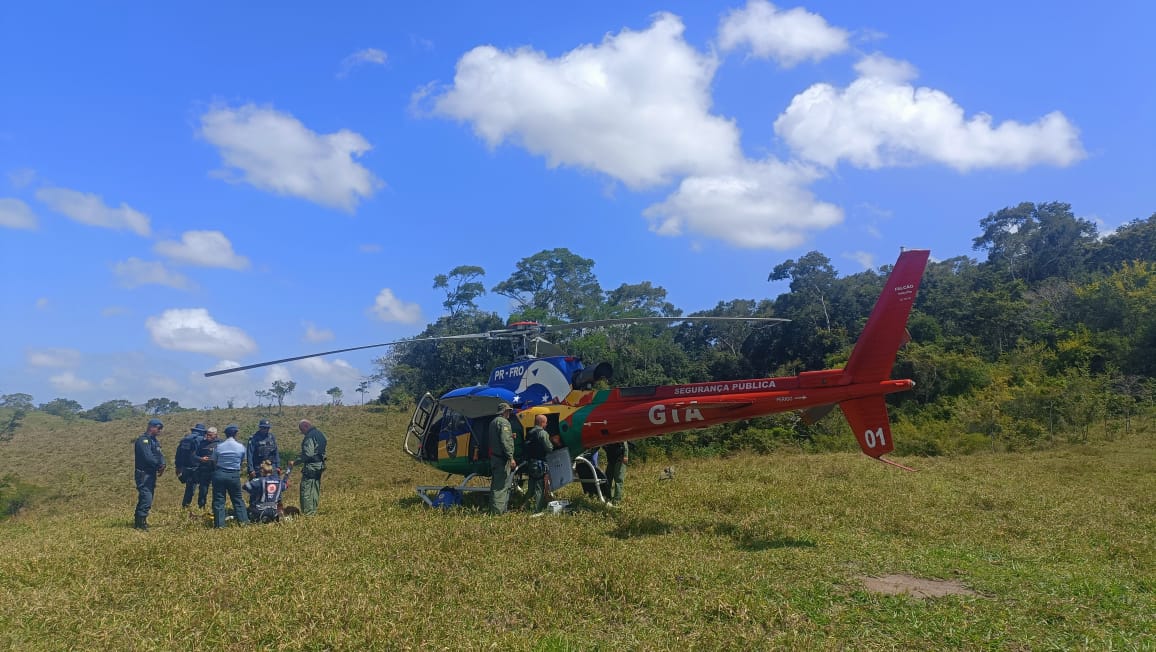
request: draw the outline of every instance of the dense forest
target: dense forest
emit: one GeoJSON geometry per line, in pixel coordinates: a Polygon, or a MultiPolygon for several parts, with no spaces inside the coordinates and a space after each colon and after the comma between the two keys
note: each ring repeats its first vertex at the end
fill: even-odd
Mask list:
{"type": "MultiPolygon", "coordinates": [[[[934,454],[985,449],[1008,450],[1043,446],[1060,439],[1086,439],[1095,430],[1106,436],[1130,427],[1134,416],[1156,409],[1156,215],[1132,221],[1110,234],[1099,234],[1094,222],[1074,216],[1068,203],[1022,204],[983,217],[971,246],[984,260],[962,256],[929,263],[908,324],[911,342],[900,350],[892,377],[915,379],[914,391],[889,396],[898,454],[934,454]]],[[[733,323],[640,324],[559,332],[551,341],[590,364],[612,364],[615,386],[650,385],[786,375],[844,365],[889,272],[889,266],[840,277],[828,257],[816,250],[768,269],[767,281],[789,281],[789,291],[773,299],[731,299],[689,316],[667,300],[667,290],[644,280],[605,291],[594,273],[595,261],[558,247],[520,260],[511,276],[487,289],[484,268],[464,264],[434,278],[434,287],[445,291],[444,314],[415,338],[485,332],[523,319],[552,324],[626,317],[726,316],[787,318],[789,322],[767,326],[733,323]],[[506,317],[479,309],[477,300],[488,292],[508,298],[516,309],[506,317]]],[[[513,359],[508,340],[463,340],[450,343],[420,342],[393,347],[356,391],[366,393],[371,380],[384,386],[379,401],[404,407],[427,391],[435,395],[485,380],[490,370],[513,359]]],[[[825,449],[854,447],[838,412],[812,425],[791,413],[650,440],[640,445],[640,455],[655,450],[714,453],[746,448],[763,451],[786,445],[825,449]]],[[[139,413],[168,414],[186,409],[166,398],[154,398],[141,407],[124,400],[108,401],[89,410],[63,397],[35,407],[28,394],[0,395],[0,441],[13,437],[27,411],[106,421],[139,413]]],[[[293,386],[256,391],[278,407],[293,386]]],[[[331,389],[336,405],[342,390],[331,389]]]]}
{"type": "MultiPolygon", "coordinates": [[[[1134,221],[1109,234],[1100,234],[1092,221],[1076,217],[1066,203],[1020,204],[983,217],[972,245],[984,260],[962,256],[929,263],[908,327],[912,341],[900,351],[893,376],[915,379],[915,390],[890,397],[900,453],[933,454],[988,448],[1013,449],[1044,445],[1059,438],[1086,438],[1092,428],[1127,427],[1132,417],[1154,403],[1156,385],[1156,216],[1134,221]]],[[[513,274],[488,290],[511,299],[517,309],[506,318],[479,309],[476,300],[487,292],[484,268],[464,265],[434,278],[434,287],[445,290],[444,314],[417,338],[487,331],[521,319],[552,323],[639,316],[751,316],[788,318],[792,321],[767,328],[738,324],[639,325],[582,330],[558,337],[555,343],[588,363],[610,362],[615,370],[614,385],[647,385],[794,374],[844,364],[881,289],[890,266],[839,277],[827,256],[816,250],[768,269],[768,280],[788,280],[790,291],[772,299],[733,299],[719,302],[713,309],[686,315],[666,299],[666,291],[645,281],[603,290],[594,273],[595,262],[560,247],[519,260],[513,274]]],[[[376,362],[384,402],[404,404],[427,391],[434,394],[479,382],[494,367],[510,361],[509,342],[478,340],[448,344],[427,342],[397,347],[376,362]]],[[[741,448],[770,449],[785,443],[824,447],[853,446],[837,413],[813,425],[804,424],[792,413],[648,441],[640,451],[677,448],[716,452],[741,448]]]]}

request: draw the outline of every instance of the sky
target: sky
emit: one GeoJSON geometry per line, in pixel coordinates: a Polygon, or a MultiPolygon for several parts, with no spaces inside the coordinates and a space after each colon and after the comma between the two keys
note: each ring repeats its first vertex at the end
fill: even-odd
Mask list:
{"type": "MultiPolygon", "coordinates": [[[[298,382],[289,404],[322,404],[338,386],[349,404],[382,348],[205,378],[209,370],[414,336],[445,312],[433,278],[460,265],[482,266],[488,288],[510,277],[520,259],[560,246],[591,260],[603,289],[650,280],[687,314],[732,299],[774,298],[788,288],[766,278],[775,265],[817,249],[844,275],[893,263],[901,247],[929,248],[934,260],[969,255],[983,216],[1022,202],[1064,201],[1104,233],[1156,212],[1156,46],[1148,33],[1156,17],[1153,3],[970,2],[670,2],[172,3],[5,2],[0,13],[0,394],[29,393],[38,405],[62,396],[89,408],[108,400],[165,397],[194,408],[257,403],[254,393],[281,379],[298,382]]],[[[489,293],[480,306],[507,316],[509,300],[489,293]]]]}

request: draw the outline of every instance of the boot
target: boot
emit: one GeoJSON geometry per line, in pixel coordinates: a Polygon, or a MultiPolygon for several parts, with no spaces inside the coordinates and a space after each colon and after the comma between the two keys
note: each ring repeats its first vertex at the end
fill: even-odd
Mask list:
{"type": "Polygon", "coordinates": [[[139,530],[148,531],[147,517],[136,516],[134,523],[134,528],[139,530]]]}

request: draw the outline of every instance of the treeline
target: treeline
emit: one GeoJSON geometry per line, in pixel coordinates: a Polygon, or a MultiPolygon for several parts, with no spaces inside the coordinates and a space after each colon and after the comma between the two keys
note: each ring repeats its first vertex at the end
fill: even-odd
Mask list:
{"type": "Polygon", "coordinates": [[[139,415],[150,415],[157,416],[171,414],[192,409],[181,407],[178,402],[167,398],[151,398],[142,405],[138,406],[127,400],[119,399],[106,401],[86,411],[78,401],[65,398],[57,398],[37,406],[31,395],[24,393],[0,394],[0,409],[6,409],[5,414],[19,421],[27,412],[38,411],[68,419],[79,418],[103,422],[127,418],[139,415]]]}
{"type": "MultiPolygon", "coordinates": [[[[897,430],[914,434],[899,442],[902,452],[931,454],[987,446],[1008,449],[1042,444],[1058,437],[1087,437],[1095,424],[1118,418],[1127,428],[1132,415],[1153,404],[1156,381],[1156,216],[1134,221],[1109,234],[1100,234],[1092,221],[1076,217],[1066,203],[1022,204],[997,211],[982,219],[972,244],[983,260],[962,256],[929,263],[909,324],[912,342],[900,352],[894,375],[916,380],[915,390],[894,396],[892,411],[897,430]]],[[[614,385],[647,385],[794,374],[844,364],[882,287],[891,266],[839,277],[829,258],[816,250],[768,269],[768,280],[788,280],[790,291],[772,299],[721,300],[713,309],[687,315],[666,300],[666,290],[644,281],[605,291],[593,272],[595,262],[559,247],[520,260],[511,276],[487,290],[510,299],[517,308],[506,318],[479,309],[476,300],[487,292],[484,268],[464,264],[434,278],[434,287],[445,290],[445,314],[416,337],[482,332],[524,320],[554,323],[643,316],[752,316],[789,318],[791,322],[770,327],[729,324],[638,325],[563,332],[553,343],[589,363],[610,362],[615,370],[614,385]]],[[[376,362],[383,401],[405,404],[429,390],[433,395],[483,381],[491,369],[512,360],[508,341],[470,340],[448,343],[418,343],[396,347],[376,362]]],[[[837,413],[814,425],[803,424],[795,415],[783,415],[648,441],[648,447],[725,451],[740,447],[771,448],[787,441],[813,446],[844,446],[843,420],[837,413]]]]}

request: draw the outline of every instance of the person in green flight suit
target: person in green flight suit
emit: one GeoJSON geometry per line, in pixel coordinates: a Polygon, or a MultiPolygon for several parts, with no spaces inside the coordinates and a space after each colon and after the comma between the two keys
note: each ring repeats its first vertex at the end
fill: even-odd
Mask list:
{"type": "Polygon", "coordinates": [[[619,442],[603,446],[607,456],[607,463],[606,476],[610,483],[610,504],[618,504],[622,501],[624,493],[624,483],[626,472],[626,464],[628,460],[628,451],[629,447],[627,442],[619,442]]]}
{"type": "Polygon", "coordinates": [[[302,514],[306,516],[316,516],[320,492],[321,478],[326,466],[327,454],[326,450],[327,442],[325,435],[308,420],[304,419],[299,422],[299,429],[303,436],[301,447],[301,453],[298,461],[301,466],[300,495],[300,503],[302,514]]]}
{"type": "Polygon", "coordinates": [[[545,509],[546,502],[548,471],[546,457],[553,449],[549,433],[545,430],[548,420],[546,414],[538,414],[535,418],[535,424],[526,435],[524,449],[528,462],[529,490],[528,503],[535,514],[545,509]]]}
{"type": "Polygon", "coordinates": [[[488,438],[492,474],[491,479],[491,512],[496,515],[504,513],[507,507],[513,471],[516,467],[512,429],[509,418],[513,410],[508,403],[503,402],[498,405],[497,415],[489,425],[488,438]]]}

